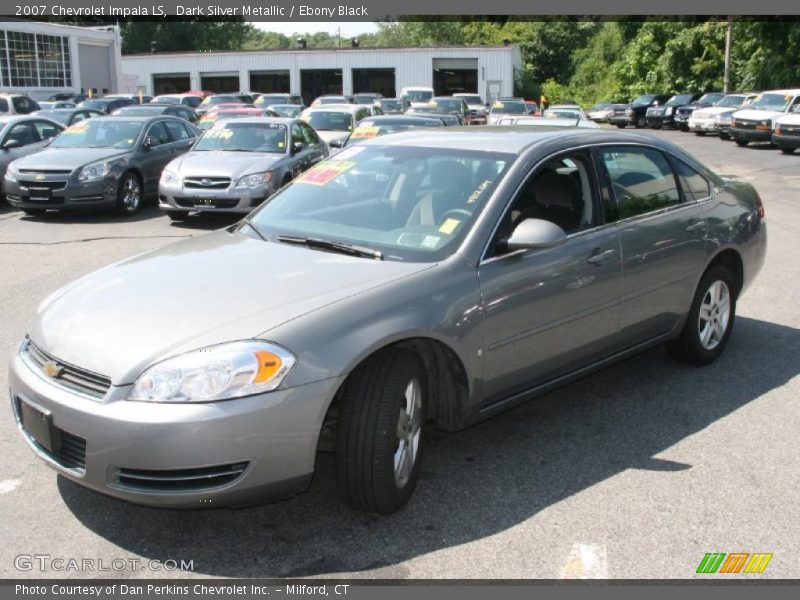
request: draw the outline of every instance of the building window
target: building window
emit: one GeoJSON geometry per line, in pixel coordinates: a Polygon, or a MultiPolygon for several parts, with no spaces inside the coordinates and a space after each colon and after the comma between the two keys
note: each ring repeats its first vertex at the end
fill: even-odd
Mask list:
{"type": "Polygon", "coordinates": [[[12,31],[0,31],[0,71],[3,85],[11,87],[68,87],[72,86],[71,71],[71,61],[68,37],[53,36],[12,31]]]}

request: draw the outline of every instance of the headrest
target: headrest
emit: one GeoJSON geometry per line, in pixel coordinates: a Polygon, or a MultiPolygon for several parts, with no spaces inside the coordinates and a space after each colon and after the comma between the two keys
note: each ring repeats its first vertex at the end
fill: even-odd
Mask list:
{"type": "Polygon", "coordinates": [[[580,210],[582,202],[579,188],[575,181],[568,175],[558,173],[551,170],[547,170],[537,175],[534,187],[534,191],[537,204],[574,210],[580,210]]]}

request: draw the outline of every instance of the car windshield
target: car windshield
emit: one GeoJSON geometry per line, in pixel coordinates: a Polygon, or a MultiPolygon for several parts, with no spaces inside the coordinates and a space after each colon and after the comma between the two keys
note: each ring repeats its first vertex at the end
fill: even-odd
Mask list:
{"type": "Polygon", "coordinates": [[[254,226],[272,242],[279,236],[320,239],[379,250],[387,260],[430,262],[443,259],[453,253],[490,197],[516,155],[463,150],[362,144],[341,150],[333,159],[327,160],[306,171],[264,205],[251,218],[254,226]]]}
{"type": "Polygon", "coordinates": [[[459,96],[462,98],[469,104],[478,104],[483,105],[483,101],[481,97],[478,95],[471,95],[469,96],[459,96]]]}
{"type": "Polygon", "coordinates": [[[699,103],[714,104],[720,101],[725,95],[721,93],[707,93],[700,97],[698,101],[699,103]]]}
{"type": "Polygon", "coordinates": [[[254,123],[230,122],[226,121],[219,123],[207,130],[194,146],[193,151],[231,151],[269,153],[277,153],[282,154],[286,152],[287,127],[283,124],[271,123],[254,123]]]}
{"type": "Polygon", "coordinates": [[[148,116],[162,114],[165,109],[164,107],[154,106],[134,106],[124,107],[115,111],[115,113],[124,116],[148,116]]]}
{"type": "Polygon", "coordinates": [[[779,112],[783,112],[787,107],[792,98],[791,96],[782,94],[772,93],[766,93],[768,94],[763,94],[754,100],[748,107],[749,109],[766,110],[779,112]]]}
{"type": "Polygon", "coordinates": [[[527,114],[528,111],[524,102],[520,101],[497,101],[492,106],[491,113],[507,114],[527,114]]]}
{"type": "Polygon", "coordinates": [[[392,133],[426,127],[438,127],[442,124],[432,119],[410,119],[406,120],[394,120],[392,121],[384,120],[377,122],[366,120],[361,121],[357,127],[347,139],[346,146],[350,146],[368,139],[381,136],[392,133]]]}
{"type": "Polygon", "coordinates": [[[129,149],[133,147],[144,124],[140,121],[130,121],[107,118],[101,119],[89,119],[83,120],[69,127],[52,141],[50,148],[106,148],[129,149]]]}
{"type": "Polygon", "coordinates": [[[314,102],[315,105],[338,104],[349,104],[348,100],[343,96],[329,96],[317,98],[314,102]]]}
{"type": "Polygon", "coordinates": [[[85,100],[78,105],[78,108],[86,108],[98,110],[103,110],[109,103],[109,101],[99,100],[85,100]]]}
{"type": "Polygon", "coordinates": [[[613,103],[609,102],[599,102],[594,105],[593,109],[596,110],[602,110],[607,109],[611,107],[613,103]]]}
{"type": "Polygon", "coordinates": [[[241,100],[237,97],[233,96],[221,95],[217,95],[213,96],[210,96],[206,98],[201,102],[201,106],[210,106],[223,103],[241,103],[241,100]]]}
{"type": "Polygon", "coordinates": [[[406,100],[410,102],[426,102],[430,100],[433,96],[433,91],[427,90],[418,90],[414,91],[407,91],[403,97],[406,100]]]}
{"type": "Polygon", "coordinates": [[[155,103],[180,104],[181,102],[181,97],[175,96],[157,96],[150,102],[155,103]]]}
{"type": "Polygon", "coordinates": [[[644,106],[648,105],[653,101],[654,97],[653,95],[642,95],[635,99],[632,103],[633,106],[644,106]]]}
{"type": "Polygon", "coordinates": [[[580,114],[577,110],[561,109],[549,109],[545,111],[545,116],[549,118],[580,119],[580,114]]]}
{"type": "Polygon", "coordinates": [[[435,99],[430,101],[430,105],[436,107],[443,109],[447,111],[460,111],[464,108],[461,100],[457,99],[435,99]]]}
{"type": "Polygon", "coordinates": [[[299,115],[302,110],[302,107],[295,105],[270,105],[268,109],[272,110],[282,117],[293,118],[299,115]]]}
{"type": "Polygon", "coordinates": [[[720,107],[738,107],[742,105],[746,97],[739,95],[730,95],[726,96],[714,105],[720,107]]]}
{"type": "Polygon", "coordinates": [[[394,100],[381,100],[380,103],[381,108],[385,110],[401,110],[401,102],[394,100]]]}
{"type": "Polygon", "coordinates": [[[682,106],[687,104],[691,102],[693,95],[691,94],[678,94],[671,97],[664,106],[682,106]]]}
{"type": "Polygon", "coordinates": [[[352,116],[349,112],[320,110],[318,111],[311,111],[307,113],[302,117],[309,125],[316,130],[350,131],[352,128],[352,116]]]}
{"type": "Polygon", "coordinates": [[[254,105],[258,106],[276,104],[282,104],[288,102],[289,97],[285,95],[261,95],[254,101],[254,105]]]}
{"type": "Polygon", "coordinates": [[[372,94],[355,94],[352,99],[358,104],[373,104],[376,100],[376,96],[372,94]]]}

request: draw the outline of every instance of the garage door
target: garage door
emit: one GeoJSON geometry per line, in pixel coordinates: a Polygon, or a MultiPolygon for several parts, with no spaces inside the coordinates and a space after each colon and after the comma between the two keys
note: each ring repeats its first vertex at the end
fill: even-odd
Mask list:
{"type": "Polygon", "coordinates": [[[238,72],[206,72],[200,74],[201,78],[201,89],[211,91],[215,93],[230,93],[242,91],[240,85],[238,72]]]}
{"type": "Polygon", "coordinates": [[[434,58],[433,63],[433,87],[436,95],[450,95],[456,93],[478,93],[478,59],[442,58],[434,58]]]}
{"type": "Polygon", "coordinates": [[[190,73],[173,73],[169,74],[153,74],[153,85],[154,95],[169,94],[185,92],[190,90],[190,73]]]}
{"type": "Polygon", "coordinates": [[[381,68],[359,69],[352,69],[353,93],[363,93],[367,92],[380,93],[386,98],[392,98],[396,97],[395,79],[395,70],[392,68],[381,68]]]}

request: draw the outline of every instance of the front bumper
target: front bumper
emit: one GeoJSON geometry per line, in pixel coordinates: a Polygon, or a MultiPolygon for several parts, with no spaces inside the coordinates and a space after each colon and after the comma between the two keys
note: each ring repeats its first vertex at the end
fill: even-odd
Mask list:
{"type": "Polygon", "coordinates": [[[218,189],[186,188],[181,183],[173,184],[159,183],[159,209],[180,212],[210,212],[239,213],[248,214],[274,192],[270,184],[256,188],[235,188],[232,183],[228,188],[218,189]]]}
{"type": "Polygon", "coordinates": [[[771,140],[774,144],[780,148],[791,148],[793,149],[800,148],[800,135],[788,135],[782,134],[772,133],[771,140]]]}
{"type": "Polygon", "coordinates": [[[6,177],[3,183],[7,201],[13,206],[19,208],[70,210],[80,210],[90,208],[108,208],[116,205],[118,181],[117,176],[110,175],[98,180],[79,182],[70,175],[49,175],[33,177],[22,174],[15,181],[6,177]]]}
{"type": "Polygon", "coordinates": [[[730,136],[735,140],[754,141],[758,142],[771,141],[772,133],[770,129],[765,130],[747,129],[743,129],[734,127],[730,127],[729,130],[730,136]]]}
{"type": "Polygon", "coordinates": [[[635,124],[635,116],[619,115],[615,115],[610,117],[608,122],[613,125],[625,124],[626,125],[631,125],[635,124]]]}
{"type": "Polygon", "coordinates": [[[674,115],[674,127],[684,130],[688,130],[688,122],[692,115],[692,113],[684,114],[678,113],[674,115]]]}
{"type": "Polygon", "coordinates": [[[55,385],[17,354],[12,359],[9,370],[12,407],[19,428],[26,442],[44,462],[72,481],[105,494],[138,504],[178,508],[241,506],[283,498],[305,490],[312,476],[318,439],[327,407],[343,378],[335,378],[249,397],[221,402],[176,404],[135,402],[124,400],[131,386],[112,386],[103,399],[91,399],[55,385]],[[68,463],[62,455],[46,450],[20,423],[21,402],[51,413],[52,425],[71,443],[68,463]],[[75,439],[84,444],[83,465],[75,462],[75,439]],[[231,466],[240,469],[238,476],[213,476],[231,466]]]}
{"type": "Polygon", "coordinates": [[[718,123],[715,119],[711,118],[698,119],[693,117],[690,117],[687,124],[690,131],[711,132],[718,132],[720,128],[718,123]]]}
{"type": "Polygon", "coordinates": [[[647,126],[652,127],[658,127],[673,126],[675,122],[673,115],[646,115],[645,119],[647,126]]]}

